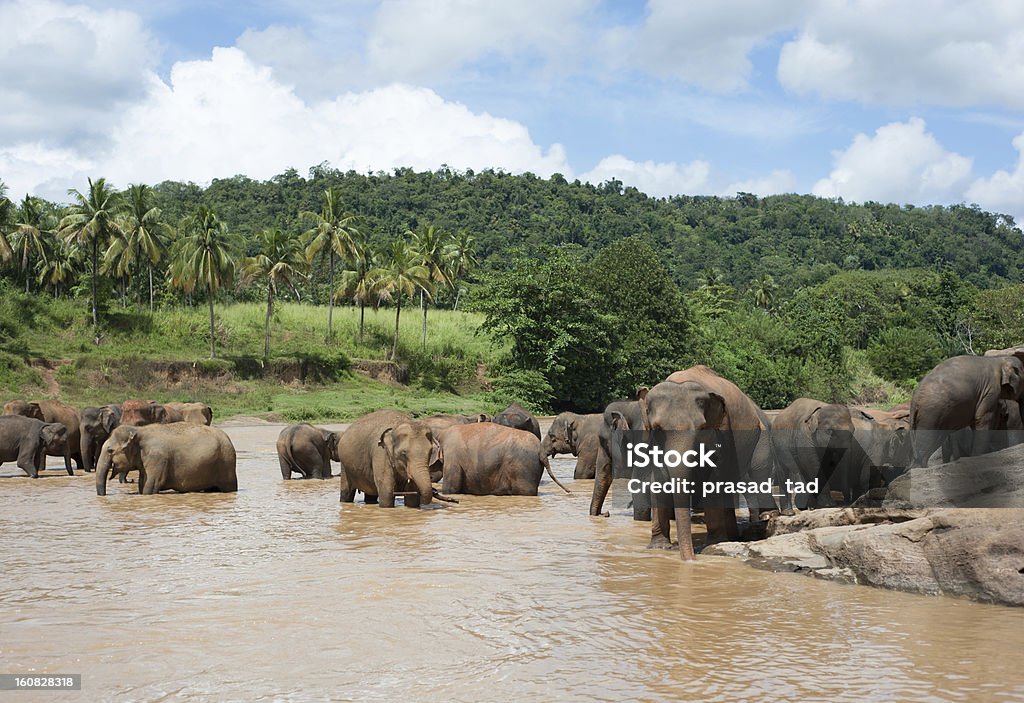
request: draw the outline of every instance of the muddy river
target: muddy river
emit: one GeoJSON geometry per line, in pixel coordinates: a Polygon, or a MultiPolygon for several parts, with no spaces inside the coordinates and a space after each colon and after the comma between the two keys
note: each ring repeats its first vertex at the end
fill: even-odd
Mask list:
{"type": "Polygon", "coordinates": [[[687,566],[674,553],[645,551],[649,527],[618,510],[610,519],[588,518],[591,481],[572,481],[572,459],[555,460],[555,471],[575,493],[566,496],[545,478],[538,498],[464,498],[461,504],[421,510],[338,504],[338,480],[282,482],[273,446],[280,426],[226,428],[239,450],[239,493],[135,496],[135,486],[113,486],[107,498],[96,497],[92,475],[69,476],[55,470],[32,482],[10,463],[0,469],[0,550],[4,587],[0,592],[0,673],[81,673],[81,692],[0,692],[0,700],[423,701],[663,701],[690,700],[959,701],[1024,700],[1024,611],[940,597],[926,597],[763,572],[724,558],[707,557],[687,566]]]}

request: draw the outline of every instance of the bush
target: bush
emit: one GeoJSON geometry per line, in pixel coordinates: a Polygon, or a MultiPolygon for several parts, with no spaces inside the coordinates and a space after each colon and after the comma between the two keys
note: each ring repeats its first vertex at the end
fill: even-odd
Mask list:
{"type": "Polygon", "coordinates": [[[873,369],[880,377],[903,384],[917,380],[933,368],[944,357],[942,348],[934,333],[922,328],[888,328],[878,333],[868,345],[867,355],[873,369]]]}
{"type": "Polygon", "coordinates": [[[492,398],[495,405],[503,408],[513,402],[518,402],[535,412],[546,413],[550,411],[554,393],[552,387],[541,372],[532,370],[508,369],[494,383],[495,388],[492,398]]]}

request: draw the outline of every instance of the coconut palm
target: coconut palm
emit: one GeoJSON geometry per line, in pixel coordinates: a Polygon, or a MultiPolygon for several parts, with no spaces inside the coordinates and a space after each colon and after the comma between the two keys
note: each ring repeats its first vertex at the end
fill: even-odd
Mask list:
{"type": "Polygon", "coordinates": [[[60,229],[68,243],[75,242],[91,251],[91,263],[92,283],[91,300],[92,316],[94,329],[98,327],[97,302],[97,281],[99,274],[99,249],[105,247],[118,228],[116,219],[121,209],[121,202],[118,192],[107,184],[103,177],[94,181],[90,178],[86,195],[73,188],[68,191],[75,201],[60,222],[60,229]]]}
{"type": "Polygon", "coordinates": [[[67,285],[74,277],[80,266],[82,257],[82,250],[77,244],[68,242],[60,238],[54,238],[47,241],[47,254],[41,265],[37,280],[38,284],[42,286],[52,286],[54,297],[59,297],[61,287],[67,285]]]}
{"type": "Polygon", "coordinates": [[[362,345],[364,337],[365,305],[369,302],[373,303],[375,292],[375,283],[370,275],[376,265],[377,255],[367,242],[356,242],[355,253],[350,262],[351,267],[342,273],[342,282],[338,294],[351,299],[359,306],[360,314],[358,343],[362,345]]]}
{"type": "Polygon", "coordinates": [[[771,275],[767,274],[763,274],[751,284],[751,293],[755,306],[768,310],[771,310],[774,306],[778,286],[771,275]]]}
{"type": "Polygon", "coordinates": [[[370,272],[369,276],[379,301],[395,301],[396,317],[393,345],[390,359],[394,360],[397,354],[401,305],[403,296],[412,297],[417,290],[423,290],[429,294],[432,288],[427,267],[421,263],[421,255],[405,241],[400,239],[395,241],[382,255],[382,265],[370,272]]]}
{"type": "Polygon", "coordinates": [[[7,186],[0,180],[0,263],[5,263],[10,261],[13,256],[13,249],[7,237],[8,229],[13,219],[14,209],[13,203],[6,197],[7,186]]]}
{"type": "Polygon", "coordinates": [[[456,290],[456,298],[453,308],[457,309],[462,290],[459,284],[471,268],[477,266],[478,262],[474,255],[477,240],[465,230],[461,230],[451,238],[447,253],[447,270],[451,287],[456,290]]]}
{"type": "MultiPolygon", "coordinates": [[[[419,255],[421,263],[427,269],[427,280],[433,283],[450,285],[450,280],[446,272],[447,250],[450,239],[449,235],[431,225],[420,229],[415,232],[407,231],[406,236],[412,238],[415,250],[419,255]]],[[[420,299],[423,316],[422,333],[422,349],[426,351],[427,313],[428,306],[425,289],[421,287],[420,292],[420,299]]]]}
{"type": "Polygon", "coordinates": [[[9,240],[19,262],[20,268],[25,278],[25,292],[30,293],[30,283],[33,278],[32,265],[33,256],[44,263],[46,259],[46,243],[53,235],[53,219],[46,213],[42,202],[26,194],[18,209],[18,213],[9,240]]]}
{"type": "MultiPolygon", "coordinates": [[[[127,264],[132,267],[137,278],[144,262],[148,269],[149,306],[152,313],[154,307],[153,282],[153,265],[159,262],[166,248],[170,233],[170,225],[163,220],[161,209],[155,203],[155,192],[146,184],[132,184],[125,192],[125,210],[120,227],[125,231],[125,242],[127,249],[127,264]]],[[[141,300],[137,295],[137,307],[141,310],[141,300]]]]}
{"type": "Polygon", "coordinates": [[[285,284],[291,286],[294,292],[294,280],[304,275],[308,265],[302,242],[299,236],[274,228],[261,231],[256,236],[259,246],[259,252],[254,256],[246,258],[242,267],[243,283],[247,284],[257,280],[265,281],[268,289],[265,334],[264,359],[268,359],[270,350],[270,324],[273,312],[274,297],[280,285],[285,284]]]}
{"type": "Polygon", "coordinates": [[[194,215],[186,219],[171,256],[170,282],[173,287],[179,288],[190,294],[197,289],[202,289],[207,295],[209,308],[210,330],[210,358],[216,358],[215,339],[214,295],[222,287],[228,285],[233,281],[235,272],[235,252],[241,249],[241,242],[237,236],[229,232],[227,226],[207,206],[200,206],[194,215]]]}
{"type": "Polygon", "coordinates": [[[300,216],[303,220],[312,222],[313,227],[306,232],[308,261],[312,261],[323,252],[328,253],[330,277],[328,332],[328,339],[333,338],[333,311],[335,292],[335,265],[337,257],[341,257],[343,261],[350,261],[356,257],[356,247],[363,237],[359,224],[359,217],[352,213],[344,211],[342,203],[343,196],[340,188],[334,187],[324,191],[324,199],[320,213],[305,211],[300,216]]]}

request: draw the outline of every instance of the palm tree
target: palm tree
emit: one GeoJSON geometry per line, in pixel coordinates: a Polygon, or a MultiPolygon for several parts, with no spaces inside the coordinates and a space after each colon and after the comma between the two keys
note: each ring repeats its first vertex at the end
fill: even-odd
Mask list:
{"type": "Polygon", "coordinates": [[[313,222],[313,227],[305,233],[308,240],[306,253],[310,262],[325,249],[329,255],[330,277],[328,339],[333,338],[333,310],[335,291],[335,258],[339,256],[346,262],[356,257],[356,246],[362,239],[358,218],[355,214],[343,211],[341,188],[333,187],[324,191],[324,199],[320,214],[308,211],[301,213],[300,218],[313,222]]]}
{"type": "MultiPolygon", "coordinates": [[[[413,238],[416,253],[418,253],[422,264],[427,269],[427,281],[450,285],[446,269],[447,248],[449,244],[450,236],[432,225],[424,228],[420,228],[417,232],[407,231],[405,235],[413,238]]],[[[422,337],[422,349],[426,351],[427,313],[427,303],[425,297],[425,289],[421,287],[420,292],[420,301],[423,314],[422,337]]]]}
{"type": "Polygon", "coordinates": [[[307,262],[301,240],[298,236],[274,228],[261,231],[255,236],[261,248],[255,256],[246,258],[242,266],[243,283],[247,284],[259,279],[266,280],[268,290],[265,332],[264,360],[269,359],[270,343],[270,324],[273,311],[274,296],[280,284],[287,284],[294,289],[293,280],[302,275],[307,267],[307,262]]]}
{"type": "Polygon", "coordinates": [[[767,274],[763,274],[751,284],[751,293],[755,306],[768,310],[772,309],[774,305],[778,286],[771,275],[767,274]]]}
{"type": "Polygon", "coordinates": [[[241,247],[238,237],[230,233],[225,223],[221,222],[214,212],[205,206],[200,206],[196,213],[185,221],[181,238],[176,241],[170,269],[171,285],[181,289],[190,294],[198,288],[204,289],[208,297],[210,328],[210,358],[216,358],[215,343],[214,295],[222,286],[229,285],[234,278],[235,268],[234,254],[241,247]]]}
{"type": "Polygon", "coordinates": [[[393,345],[390,359],[394,360],[397,354],[401,305],[403,296],[412,297],[417,289],[429,292],[431,288],[428,268],[422,264],[420,255],[403,240],[395,240],[383,256],[384,260],[382,265],[372,271],[369,275],[379,301],[394,300],[396,305],[396,318],[393,345]]]}
{"type": "Polygon", "coordinates": [[[76,200],[60,223],[60,229],[68,243],[75,242],[91,250],[92,280],[92,316],[94,329],[98,327],[97,304],[97,281],[99,273],[99,249],[101,245],[105,246],[117,228],[116,219],[121,207],[121,202],[117,191],[107,185],[104,178],[100,178],[95,181],[88,179],[89,187],[86,195],[73,188],[67,192],[76,200]]]}
{"type": "MultiPolygon", "coordinates": [[[[132,184],[125,192],[125,211],[121,226],[125,233],[129,265],[134,264],[136,277],[144,261],[148,268],[150,313],[154,309],[153,266],[160,261],[169,235],[170,225],[163,221],[161,209],[155,205],[155,194],[150,186],[143,184],[132,184]]],[[[141,300],[137,295],[137,306],[141,311],[141,300]]]]}
{"type": "Polygon", "coordinates": [[[360,346],[363,342],[364,336],[365,305],[375,294],[375,284],[370,275],[375,267],[377,257],[367,242],[356,242],[355,253],[350,263],[352,267],[342,273],[342,283],[339,293],[353,300],[360,308],[359,334],[358,339],[360,346]]]}
{"type": "Polygon", "coordinates": [[[447,257],[447,265],[448,275],[452,288],[456,290],[456,299],[453,309],[457,309],[462,290],[458,285],[471,268],[479,264],[474,255],[476,244],[475,238],[464,230],[460,230],[457,234],[453,236],[448,248],[447,257]]]}
{"type": "Polygon", "coordinates": [[[5,263],[11,260],[13,256],[13,250],[7,237],[8,228],[13,218],[14,205],[6,196],[7,190],[7,186],[0,180],[0,263],[5,263]]]}
{"type": "Polygon", "coordinates": [[[19,208],[18,222],[14,223],[13,233],[9,240],[16,251],[20,260],[20,268],[25,278],[25,292],[30,293],[30,282],[33,277],[31,267],[33,253],[45,264],[46,258],[46,242],[53,235],[51,218],[44,211],[42,202],[26,194],[19,208]]]}
{"type": "Polygon", "coordinates": [[[47,255],[42,263],[37,280],[39,284],[53,286],[54,298],[59,297],[60,288],[73,278],[80,264],[82,252],[81,248],[76,244],[68,242],[59,238],[47,241],[47,255]]]}

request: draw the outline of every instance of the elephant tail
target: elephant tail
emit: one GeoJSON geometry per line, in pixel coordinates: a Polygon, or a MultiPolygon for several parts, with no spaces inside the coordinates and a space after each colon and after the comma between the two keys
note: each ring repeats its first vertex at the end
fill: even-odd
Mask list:
{"type": "Polygon", "coordinates": [[[551,468],[549,460],[543,449],[542,448],[540,458],[548,474],[552,481],[565,491],[565,493],[571,493],[571,491],[562,484],[555,476],[551,468]]]}

